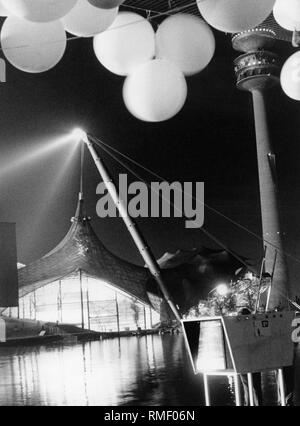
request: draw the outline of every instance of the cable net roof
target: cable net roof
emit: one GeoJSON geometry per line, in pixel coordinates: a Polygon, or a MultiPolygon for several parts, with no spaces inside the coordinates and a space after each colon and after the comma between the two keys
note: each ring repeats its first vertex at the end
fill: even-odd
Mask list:
{"type": "MultiPolygon", "coordinates": [[[[195,15],[201,17],[196,0],[190,1],[192,0],[128,0],[124,3],[123,7],[127,9],[135,10],[137,12],[150,13],[155,19],[157,14],[157,19],[170,15],[177,13],[187,13],[195,15]]],[[[274,31],[277,39],[290,42],[292,38],[292,32],[286,30],[278,25],[272,14],[258,27],[262,27],[270,29],[274,31]]]]}
{"type": "MultiPolygon", "coordinates": [[[[77,210],[69,231],[63,240],[50,252],[41,258],[18,270],[19,288],[19,296],[22,297],[48,284],[65,278],[81,270],[89,276],[105,282],[126,293],[144,303],[150,305],[159,312],[168,310],[156,283],[148,268],[135,265],[122,259],[115,255],[106,248],[93,230],[89,217],[85,215],[83,200],[79,200],[77,210]]],[[[179,251],[174,254],[169,253],[162,257],[159,261],[165,283],[173,300],[179,307],[181,312],[185,312],[204,298],[217,282],[230,282],[235,275],[235,271],[245,266],[228,252],[224,250],[214,250],[201,248],[188,251],[179,251]]]]}

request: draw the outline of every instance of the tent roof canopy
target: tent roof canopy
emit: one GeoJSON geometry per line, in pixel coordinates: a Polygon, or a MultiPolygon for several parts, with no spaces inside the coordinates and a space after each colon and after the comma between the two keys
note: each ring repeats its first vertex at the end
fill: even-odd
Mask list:
{"type": "MultiPolygon", "coordinates": [[[[81,270],[89,276],[105,282],[111,285],[159,311],[162,303],[162,296],[156,282],[147,268],[135,265],[124,260],[113,254],[104,246],[95,233],[91,225],[90,218],[85,214],[84,201],[80,195],[75,216],[72,220],[72,224],[66,236],[55,248],[40,259],[18,270],[19,282],[19,292],[20,298],[46,285],[71,275],[81,270]]],[[[178,251],[174,254],[166,253],[159,261],[165,283],[173,300],[179,307],[181,312],[185,312],[201,300],[206,297],[208,292],[220,281],[232,279],[236,270],[244,266],[225,250],[215,250],[203,248],[186,251],[178,251]]]]}
{"type": "Polygon", "coordinates": [[[150,277],[148,269],[134,265],[121,259],[113,254],[104,246],[95,233],[91,225],[89,217],[85,214],[84,203],[84,199],[79,199],[76,213],[69,231],[65,237],[55,248],[40,259],[19,270],[19,282],[20,296],[23,296],[49,283],[59,280],[80,270],[84,271],[88,275],[107,282],[145,303],[150,303],[146,291],[146,284],[150,277]]]}

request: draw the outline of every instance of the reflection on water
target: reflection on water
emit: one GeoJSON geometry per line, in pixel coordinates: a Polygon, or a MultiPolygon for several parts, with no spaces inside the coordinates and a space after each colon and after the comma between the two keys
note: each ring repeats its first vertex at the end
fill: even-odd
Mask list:
{"type": "Polygon", "coordinates": [[[107,340],[67,346],[50,346],[38,348],[27,348],[23,349],[5,348],[0,348],[0,405],[6,405],[126,405],[203,405],[202,381],[200,377],[194,377],[185,350],[182,335],[176,336],[159,336],[133,337],[107,340]]]}
{"type": "MultiPolygon", "coordinates": [[[[204,404],[202,380],[200,376],[194,376],[185,350],[183,336],[159,336],[132,337],[66,346],[51,346],[20,349],[14,348],[0,348],[0,405],[100,405],[104,406],[139,405],[190,405],[199,406],[204,404]]],[[[234,396],[232,385],[226,378],[211,379],[213,404],[222,405],[233,404],[234,396]]],[[[272,396],[269,392],[266,402],[271,403],[272,396]]]]}

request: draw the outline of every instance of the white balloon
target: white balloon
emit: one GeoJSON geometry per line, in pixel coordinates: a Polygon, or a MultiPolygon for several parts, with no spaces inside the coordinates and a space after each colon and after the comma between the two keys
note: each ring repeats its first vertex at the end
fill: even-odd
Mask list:
{"type": "Polygon", "coordinates": [[[101,9],[91,5],[87,0],[78,0],[76,6],[72,9],[70,13],[65,16],[62,20],[65,30],[74,35],[84,37],[91,37],[104,31],[112,24],[116,17],[118,12],[118,8],[108,9],[109,10],[101,9]]]}
{"type": "Polygon", "coordinates": [[[299,0],[276,0],[276,2],[273,11],[274,17],[278,24],[282,27],[290,31],[300,30],[300,4],[299,0]]]}
{"type": "Polygon", "coordinates": [[[142,64],[147,62],[155,56],[155,34],[151,24],[145,19],[136,13],[126,12],[120,12],[117,17],[109,29],[103,33],[98,35],[94,39],[94,50],[97,57],[101,64],[113,73],[124,76],[129,74],[142,64]]]}
{"type": "Polygon", "coordinates": [[[197,3],[200,12],[205,20],[213,27],[224,32],[233,33],[245,31],[253,28],[257,26],[267,18],[271,12],[275,2],[275,0],[205,0],[197,3]]]}
{"type": "Polygon", "coordinates": [[[118,7],[126,0],[88,0],[90,4],[94,5],[93,6],[105,9],[109,9],[117,7],[118,7]]]}
{"type": "Polygon", "coordinates": [[[2,0],[4,7],[12,14],[20,18],[35,22],[48,22],[56,20],[62,17],[68,13],[76,4],[77,0],[2,0]]]}
{"type": "Polygon", "coordinates": [[[132,74],[126,78],[123,89],[123,96],[126,107],[135,117],[141,120],[149,122],[159,122],[167,120],[174,116],[181,110],[185,103],[187,96],[187,86],[185,78],[182,72],[173,64],[165,60],[156,59],[142,65],[132,74]]]}
{"type": "Polygon", "coordinates": [[[215,47],[215,39],[212,31],[208,25],[202,20],[192,15],[184,14],[176,14],[164,20],[157,30],[156,37],[156,57],[169,60],[174,63],[182,70],[185,75],[192,75],[197,73],[204,69],[209,63],[214,55],[215,47]]]}
{"type": "Polygon", "coordinates": [[[282,69],[280,78],[283,91],[291,98],[295,100],[300,100],[300,50],[287,59],[282,69]]]}
{"type": "Polygon", "coordinates": [[[0,2],[0,16],[3,17],[7,17],[10,13],[4,6],[2,2],[2,0],[0,2]]]}
{"type": "Polygon", "coordinates": [[[48,23],[35,23],[11,16],[4,21],[1,33],[1,44],[4,54],[9,62],[17,68],[25,72],[34,73],[38,73],[46,71],[54,67],[60,61],[64,54],[67,45],[66,34],[60,21],[56,21],[48,23]]]}

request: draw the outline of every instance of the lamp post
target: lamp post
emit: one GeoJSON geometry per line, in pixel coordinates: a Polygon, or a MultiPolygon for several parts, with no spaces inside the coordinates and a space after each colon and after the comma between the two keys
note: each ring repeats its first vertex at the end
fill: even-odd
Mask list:
{"type": "Polygon", "coordinates": [[[286,307],[286,297],[288,293],[288,272],[286,260],[283,251],[283,237],[282,233],[275,158],[268,125],[265,98],[265,92],[279,82],[280,64],[278,56],[268,50],[275,41],[275,33],[265,28],[258,28],[235,35],[232,40],[233,48],[243,52],[247,52],[235,59],[235,71],[237,79],[237,87],[252,94],[254,113],[259,181],[263,240],[263,244],[266,248],[265,261],[265,272],[272,274],[272,291],[268,300],[268,308],[271,310],[280,305],[286,307]]]}

